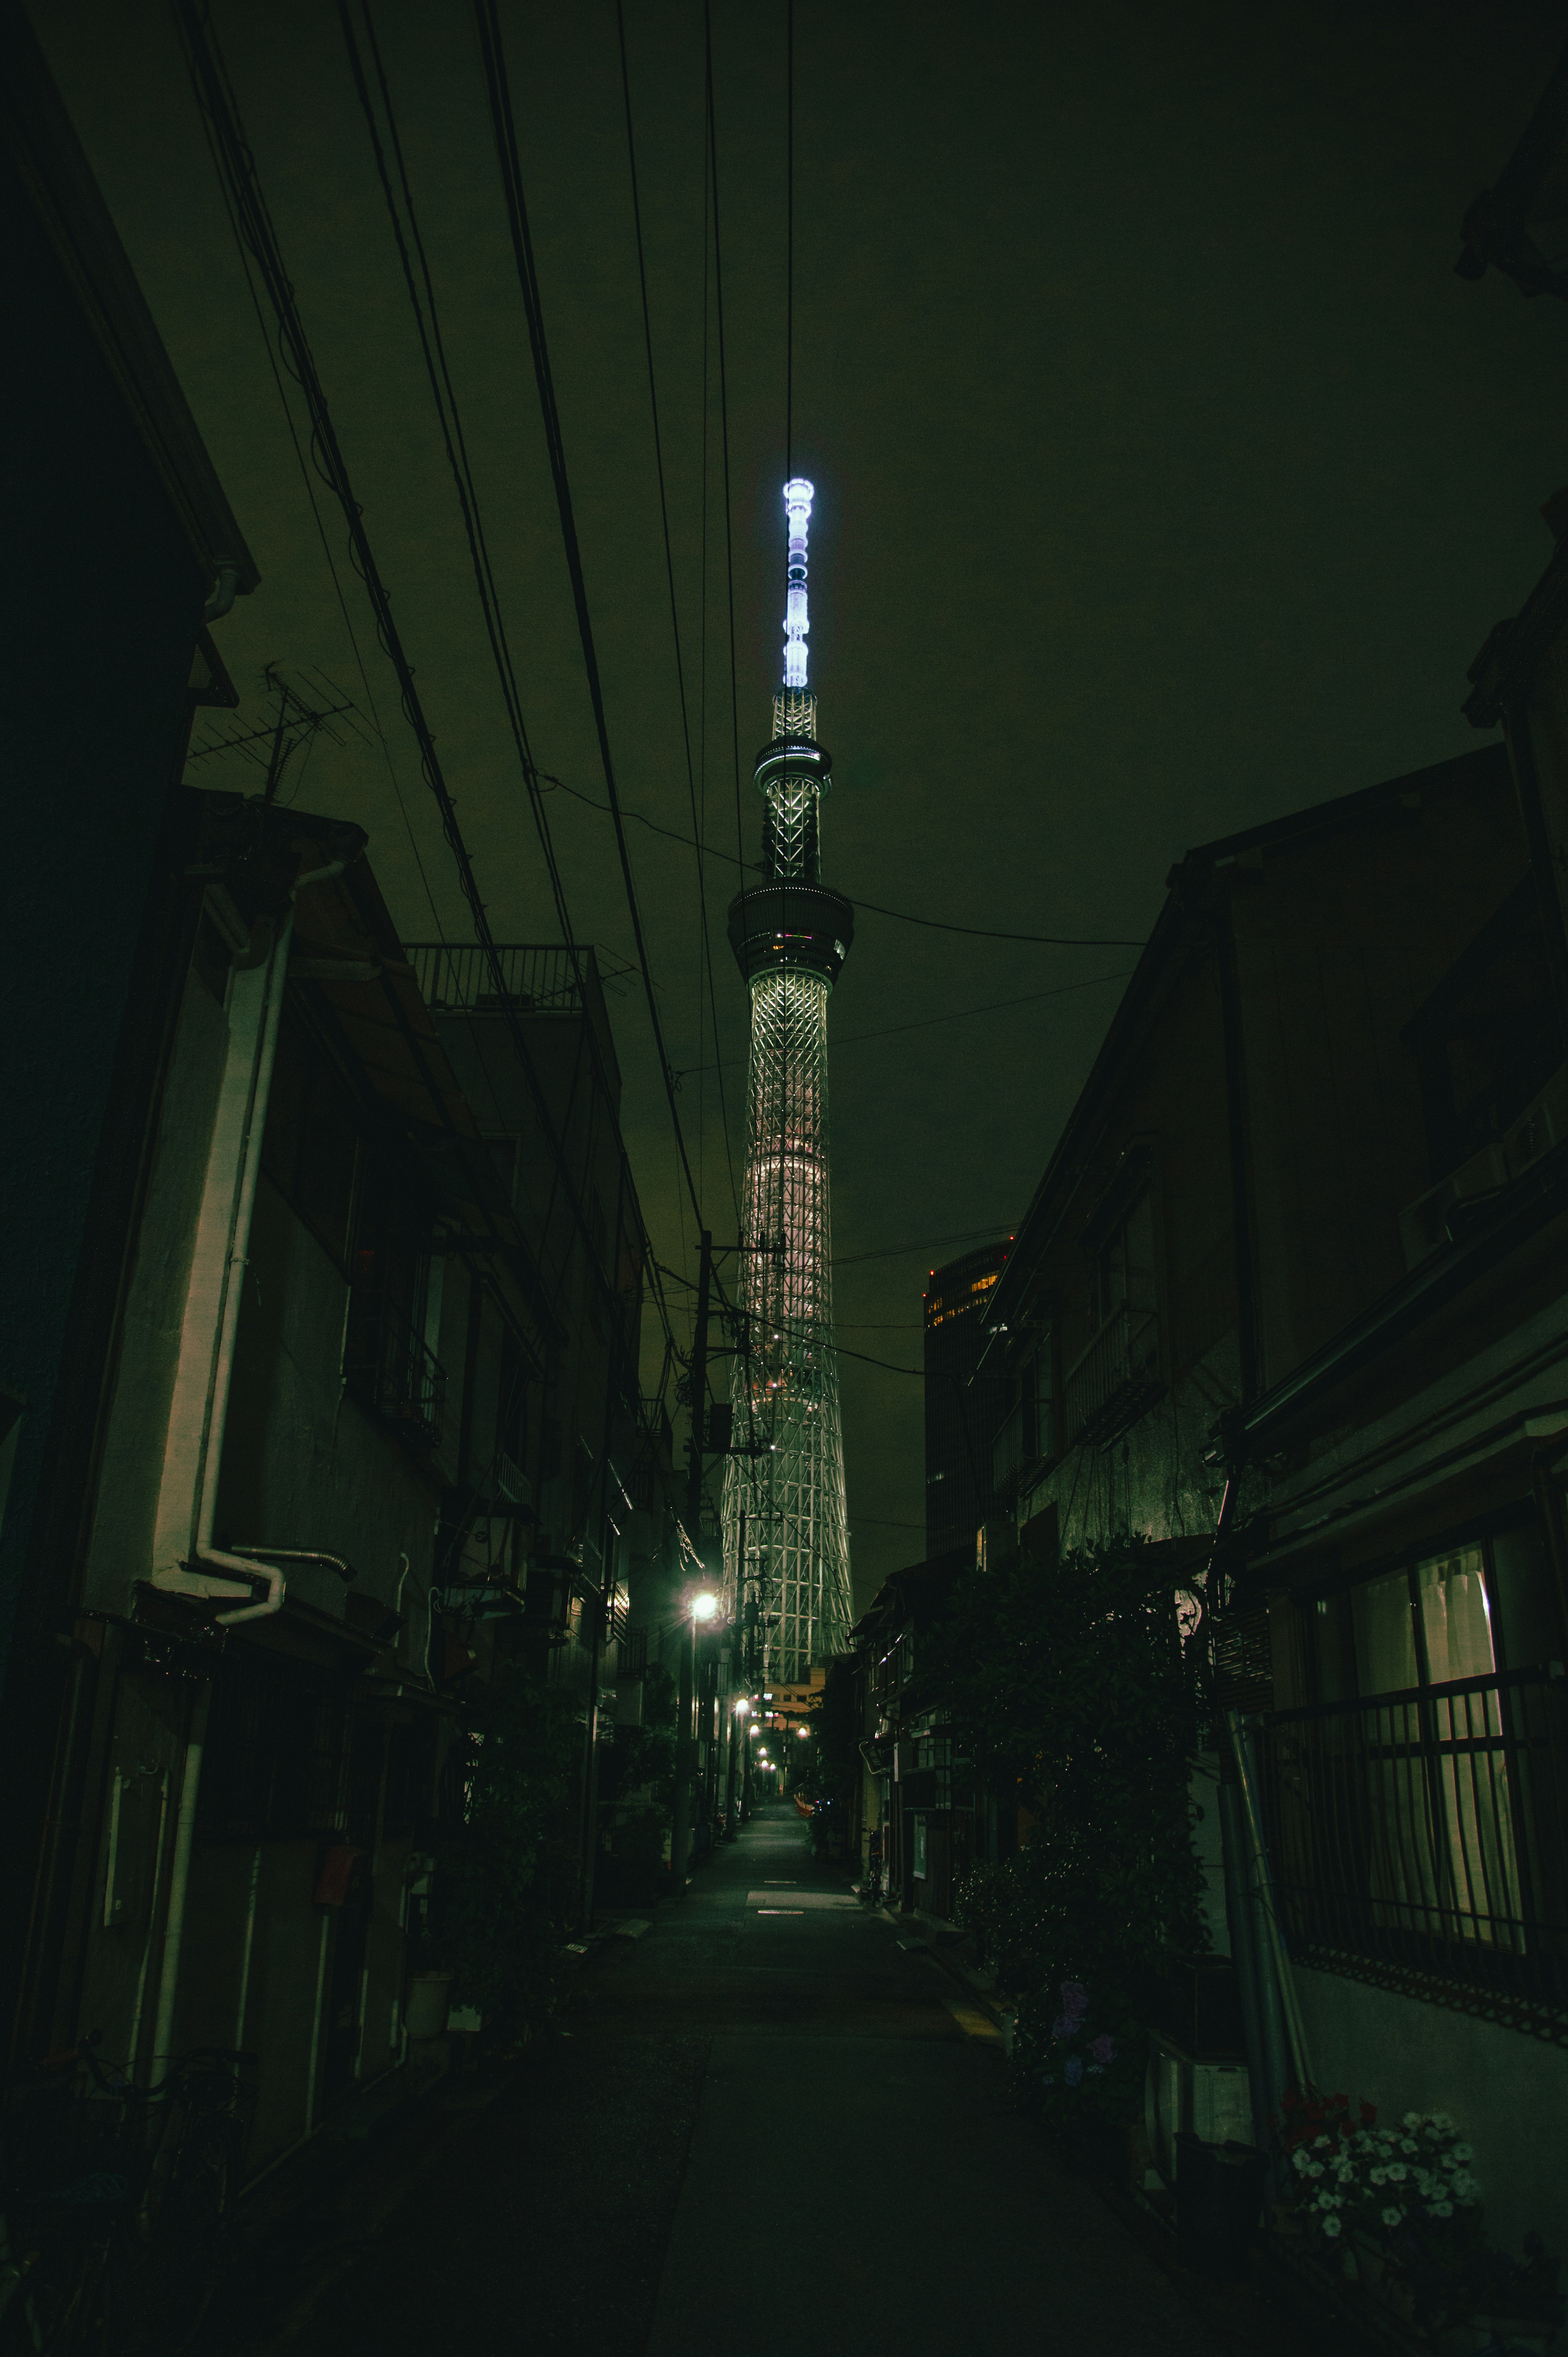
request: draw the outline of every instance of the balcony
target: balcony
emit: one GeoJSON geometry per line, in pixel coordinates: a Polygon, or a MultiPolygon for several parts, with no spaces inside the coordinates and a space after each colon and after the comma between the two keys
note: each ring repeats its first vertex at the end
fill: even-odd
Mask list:
{"type": "Polygon", "coordinates": [[[446,1371],[407,1317],[383,1297],[359,1293],[351,1302],[344,1375],[350,1392],[408,1445],[423,1452],[435,1447],[440,1438],[447,1379],[446,1371]]]}
{"type": "Polygon", "coordinates": [[[1152,1311],[1134,1311],[1123,1304],[1118,1307],[1068,1370],[1063,1389],[1067,1446],[1112,1440],[1129,1428],[1164,1392],[1159,1372],[1158,1317],[1152,1311]]]}
{"type": "Polygon", "coordinates": [[[1446,2000],[1548,2036],[1568,2028],[1568,1684],[1545,1665],[1372,1698],[1271,1714],[1254,1738],[1274,1882],[1291,1949],[1302,1962],[1446,2000]]]}

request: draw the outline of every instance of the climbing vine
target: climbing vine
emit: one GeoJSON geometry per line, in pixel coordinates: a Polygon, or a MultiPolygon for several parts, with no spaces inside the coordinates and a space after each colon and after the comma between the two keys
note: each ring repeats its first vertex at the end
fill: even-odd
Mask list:
{"type": "Polygon", "coordinates": [[[1179,1641],[1169,1568],[1147,1542],[1129,1538],[1043,1561],[1023,1556],[966,1574],[923,1647],[918,1693],[952,1718],[958,1749],[1004,1799],[1016,1798],[1022,1846],[999,1865],[970,1875],[959,1903],[1019,2002],[1015,2059],[1025,2084],[1124,2115],[1143,2064],[1139,2033],[1174,1957],[1208,1945],[1200,1909],[1202,1877],[1193,1841],[1188,1766],[1201,1741],[1198,1700],[1179,1641]],[[1064,2073],[1077,2040],[1059,2035],[1079,2000],[1064,2007],[1063,1986],[1080,1993],[1109,2041],[1097,2070],[1064,2073]]]}

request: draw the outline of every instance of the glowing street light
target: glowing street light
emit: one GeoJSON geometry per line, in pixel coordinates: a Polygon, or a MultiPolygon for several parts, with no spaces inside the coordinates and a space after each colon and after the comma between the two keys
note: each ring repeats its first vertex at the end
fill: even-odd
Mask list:
{"type": "Polygon", "coordinates": [[[693,1620],[704,1622],[713,1620],[719,1608],[719,1598],[713,1591],[703,1590],[695,1595],[692,1599],[691,1609],[693,1620]]]}
{"type": "Polygon", "coordinates": [[[797,1736],[801,1739],[809,1739],[811,1729],[802,1727],[796,1729],[797,1736]]]}

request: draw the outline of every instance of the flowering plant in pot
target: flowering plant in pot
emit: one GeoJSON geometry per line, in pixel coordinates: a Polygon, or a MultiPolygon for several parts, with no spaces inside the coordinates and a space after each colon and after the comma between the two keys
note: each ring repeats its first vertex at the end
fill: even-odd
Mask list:
{"type": "Polygon", "coordinates": [[[1363,2100],[1352,2118],[1348,2096],[1304,2097],[1293,2092],[1284,2096],[1285,2120],[1281,2140],[1297,2187],[1295,2210],[1315,2238],[1330,2244],[1352,2233],[1393,2256],[1434,2238],[1456,2244],[1469,2238],[1480,2190],[1468,2167],[1474,2153],[1448,2115],[1407,2112],[1397,2126],[1380,2126],[1376,2106],[1363,2100]]]}
{"type": "Polygon", "coordinates": [[[1141,2096],[1145,2067],[1145,2038],[1125,2007],[1103,1996],[1092,2002],[1083,1983],[1066,1979],[1059,1986],[1059,2007],[1047,2027],[1045,2001],[1032,1993],[1021,2001],[1015,2037],[1015,2061],[1027,2083],[1037,2088],[1042,2110],[1053,2128],[1077,2130],[1091,2120],[1121,2124],[1133,2117],[1141,2096]]]}

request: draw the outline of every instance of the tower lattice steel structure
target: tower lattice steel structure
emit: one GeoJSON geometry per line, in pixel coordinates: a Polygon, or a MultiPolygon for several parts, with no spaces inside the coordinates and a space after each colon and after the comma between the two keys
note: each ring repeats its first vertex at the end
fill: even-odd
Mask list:
{"type": "Polygon", "coordinates": [[[732,1380],[735,1452],[727,1461],[723,1506],[725,1585],[734,1605],[757,1604],[766,1635],[765,1674],[783,1684],[804,1681],[811,1663],[844,1644],[853,1616],[831,1274],[827,1001],[853,940],[853,906],[820,880],[820,800],[830,780],[829,757],[817,739],[817,704],[807,684],[807,544],[814,487],[797,478],[784,487],[789,539],[784,684],[774,698],[772,737],[757,759],[755,779],[764,799],[763,882],[738,894],[729,911],[728,934],[751,995],[747,1147],[737,1301],[741,1326],[732,1380]]]}

